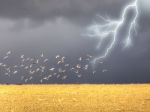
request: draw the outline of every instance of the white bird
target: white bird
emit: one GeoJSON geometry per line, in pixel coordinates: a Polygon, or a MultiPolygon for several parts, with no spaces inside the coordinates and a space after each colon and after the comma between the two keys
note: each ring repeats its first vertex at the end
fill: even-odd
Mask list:
{"type": "Polygon", "coordinates": [[[8,65],[4,64],[1,66],[5,67],[8,65]]]}
{"type": "Polygon", "coordinates": [[[67,75],[66,75],[62,77],[62,81],[63,80],[67,78],[67,75]]]}
{"type": "Polygon", "coordinates": [[[81,57],[77,60],[82,61],[82,57],[81,57]]]}
{"type": "Polygon", "coordinates": [[[40,66],[43,71],[45,68],[45,66],[40,66]]]}
{"type": "Polygon", "coordinates": [[[10,74],[6,72],[5,75],[9,75],[10,74]]]}
{"type": "Polygon", "coordinates": [[[23,59],[20,61],[25,62],[25,59],[21,58],[23,59]]]}
{"type": "Polygon", "coordinates": [[[0,66],[4,65],[2,64],[4,63],[0,63],[0,66]]]}
{"type": "Polygon", "coordinates": [[[43,61],[44,63],[48,61],[48,59],[46,59],[43,61]]]}
{"type": "Polygon", "coordinates": [[[25,79],[25,84],[28,80],[29,79],[25,79]]]}
{"type": "Polygon", "coordinates": [[[28,67],[32,68],[33,66],[33,64],[32,64],[28,67]]]}
{"type": "Polygon", "coordinates": [[[5,60],[8,59],[8,56],[6,56],[2,58],[5,60]]]}
{"type": "Polygon", "coordinates": [[[52,77],[51,73],[49,76],[48,74],[48,78],[51,78],[52,77]]]}
{"type": "Polygon", "coordinates": [[[11,51],[9,51],[5,54],[8,55],[12,54],[11,53],[11,51]]]}
{"type": "Polygon", "coordinates": [[[39,72],[40,70],[40,68],[38,68],[37,67],[36,72],[39,72]]]}
{"type": "Polygon", "coordinates": [[[19,71],[14,71],[13,74],[17,74],[18,72],[19,71]]]}
{"type": "Polygon", "coordinates": [[[30,80],[34,79],[33,78],[32,75],[29,79],[30,80]]]}
{"type": "Polygon", "coordinates": [[[59,61],[58,60],[57,64],[61,64],[63,62],[59,61]]]}
{"type": "Polygon", "coordinates": [[[65,57],[62,57],[61,60],[62,63],[64,63],[65,59],[65,57]]]}
{"type": "Polygon", "coordinates": [[[82,67],[80,66],[82,65],[78,64],[77,63],[76,68],[80,69],[82,67]]]}
{"type": "Polygon", "coordinates": [[[69,70],[74,70],[76,68],[73,67],[69,70]]]}
{"type": "Polygon", "coordinates": [[[53,71],[55,70],[55,68],[51,68],[48,70],[53,71]]]}
{"type": "Polygon", "coordinates": [[[59,73],[63,73],[67,70],[64,70],[61,68],[59,68],[58,71],[59,73]]]}
{"type": "Polygon", "coordinates": [[[41,68],[41,69],[42,74],[45,70],[45,66],[40,66],[41,68]]]}
{"type": "Polygon", "coordinates": [[[45,80],[46,80],[50,79],[47,77],[42,78],[45,80]]]}
{"type": "Polygon", "coordinates": [[[80,77],[83,75],[79,74],[77,76],[78,78],[82,78],[80,77]]]}
{"type": "Polygon", "coordinates": [[[107,69],[103,69],[102,71],[103,73],[109,71],[107,69]]]}
{"type": "Polygon", "coordinates": [[[41,57],[43,58],[44,56],[43,52],[40,56],[41,57]]]}
{"type": "Polygon", "coordinates": [[[26,66],[25,66],[24,70],[25,68],[26,70],[30,67],[26,66]]]}
{"type": "Polygon", "coordinates": [[[84,69],[87,70],[89,66],[90,65],[85,65],[84,69]]]}
{"type": "Polygon", "coordinates": [[[36,61],[37,65],[39,62],[38,58],[36,61]]]}
{"type": "Polygon", "coordinates": [[[20,58],[24,58],[24,55],[21,55],[20,58]]]}
{"type": "Polygon", "coordinates": [[[77,75],[79,72],[79,71],[75,69],[74,73],[75,72],[77,75]]]}
{"type": "Polygon", "coordinates": [[[60,55],[56,55],[56,59],[60,57],[60,55]]]}
{"type": "Polygon", "coordinates": [[[29,74],[34,74],[36,72],[34,71],[29,71],[29,74]]]}

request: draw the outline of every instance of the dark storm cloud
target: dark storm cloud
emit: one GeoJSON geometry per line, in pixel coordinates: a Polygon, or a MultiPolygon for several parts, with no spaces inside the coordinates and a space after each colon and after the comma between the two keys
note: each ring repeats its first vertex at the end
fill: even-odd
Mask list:
{"type": "MultiPolygon", "coordinates": [[[[86,25],[90,23],[95,18],[97,14],[100,14],[106,17],[112,17],[116,19],[119,18],[122,8],[132,0],[12,0],[0,0],[0,17],[3,18],[11,19],[15,20],[22,19],[27,19],[32,20],[32,25],[39,25],[43,24],[44,21],[53,20],[54,20],[59,17],[62,17],[67,19],[73,22],[75,22],[79,24],[83,24],[86,25]]],[[[146,22],[150,19],[150,15],[147,14],[147,18],[142,18],[144,21],[141,22],[142,24],[147,25],[146,22]]],[[[139,3],[140,6],[138,7],[145,7],[141,5],[141,1],[139,3]]],[[[142,12],[141,12],[142,14],[146,14],[142,12]]],[[[142,16],[143,17],[145,15],[142,15],[142,16]]]]}
{"type": "MultiPolygon", "coordinates": [[[[42,25],[45,21],[54,20],[54,22],[56,18],[62,17],[68,19],[68,21],[75,22],[75,24],[80,24],[78,25],[84,26],[88,25],[93,20],[97,20],[96,17],[97,14],[100,14],[106,17],[112,17],[116,19],[119,18],[121,12],[123,7],[130,2],[132,1],[130,0],[0,0],[0,18],[6,18],[8,19],[17,21],[17,26],[21,20],[22,24],[24,22],[22,20],[27,19],[31,20],[30,27],[34,26],[34,27],[42,25]]],[[[144,25],[144,28],[148,27],[147,21],[148,22],[150,18],[150,15],[147,13],[145,14],[143,10],[140,9],[141,17],[142,21],[139,23],[144,25]],[[146,15],[147,17],[142,17],[146,15]]],[[[145,7],[144,5],[140,5],[142,4],[141,0],[139,3],[139,7],[145,7]]]]}
{"type": "Polygon", "coordinates": [[[0,0],[0,17],[11,19],[22,19],[27,18],[35,20],[42,20],[53,19],[57,17],[62,16],[66,18],[75,19],[83,19],[83,17],[85,21],[90,18],[90,19],[98,13],[106,14],[107,13],[109,15],[118,15],[118,14],[123,6],[124,4],[128,3],[129,0],[123,1],[125,0],[0,0]]]}

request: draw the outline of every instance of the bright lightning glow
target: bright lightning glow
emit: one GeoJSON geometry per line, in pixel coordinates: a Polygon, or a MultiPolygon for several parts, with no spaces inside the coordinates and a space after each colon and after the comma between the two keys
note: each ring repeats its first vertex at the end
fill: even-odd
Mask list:
{"type": "Polygon", "coordinates": [[[124,10],[122,11],[120,19],[118,20],[107,19],[101,16],[99,16],[103,21],[103,25],[102,23],[100,24],[94,24],[89,27],[88,28],[88,34],[85,34],[90,37],[94,37],[98,38],[99,42],[97,46],[97,48],[98,50],[101,46],[103,42],[106,38],[111,38],[111,42],[105,50],[103,54],[94,58],[92,62],[94,65],[98,60],[102,59],[106,58],[106,57],[111,51],[115,45],[117,41],[118,37],[118,32],[119,34],[120,29],[125,22],[126,17],[127,13],[129,13],[131,9],[134,10],[135,15],[134,16],[130,23],[129,24],[128,28],[127,37],[125,39],[124,43],[124,47],[126,47],[130,46],[132,41],[131,37],[132,35],[132,31],[135,30],[137,20],[139,15],[138,10],[138,0],[134,0],[134,1],[125,6],[126,7],[122,9],[124,10]]]}

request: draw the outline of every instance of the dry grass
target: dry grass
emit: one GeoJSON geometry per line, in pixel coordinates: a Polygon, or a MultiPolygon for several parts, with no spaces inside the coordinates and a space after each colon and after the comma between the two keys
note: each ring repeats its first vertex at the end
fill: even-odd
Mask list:
{"type": "Polygon", "coordinates": [[[1,85],[0,88],[0,112],[150,112],[150,85],[148,84],[134,85],[129,84],[131,85],[1,85]]]}

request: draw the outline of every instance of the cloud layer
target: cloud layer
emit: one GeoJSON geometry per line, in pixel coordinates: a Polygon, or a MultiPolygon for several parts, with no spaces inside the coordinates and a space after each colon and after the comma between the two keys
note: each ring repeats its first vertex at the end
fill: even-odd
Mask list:
{"type": "MultiPolygon", "coordinates": [[[[46,52],[47,56],[51,57],[58,53],[61,53],[65,55],[69,55],[70,57],[79,56],[85,53],[90,53],[94,55],[98,53],[95,49],[96,40],[90,39],[83,36],[82,35],[88,25],[92,24],[93,20],[99,22],[99,20],[95,15],[100,14],[106,17],[111,17],[115,19],[119,19],[122,8],[132,0],[0,0],[0,43],[1,53],[10,50],[8,49],[15,51],[17,55],[17,53],[24,53],[27,55],[35,56],[42,52],[46,52]]],[[[101,75],[101,68],[98,68],[98,71],[95,77],[91,78],[87,77],[79,81],[82,82],[93,82],[91,83],[106,82],[112,80],[112,82],[150,82],[150,75],[149,77],[150,72],[148,68],[150,67],[149,59],[150,53],[150,43],[149,45],[150,40],[149,36],[150,28],[150,23],[149,21],[150,17],[149,13],[150,9],[148,8],[150,4],[149,0],[139,0],[139,8],[140,16],[138,22],[137,35],[133,35],[133,46],[129,50],[121,51],[114,50],[110,57],[106,60],[106,64],[103,66],[110,68],[110,72],[106,73],[106,76],[101,75]]],[[[74,81],[72,78],[69,82],[74,81]]],[[[122,34],[121,38],[125,35],[122,34]]],[[[4,80],[2,77],[0,80],[4,80]]]]}

